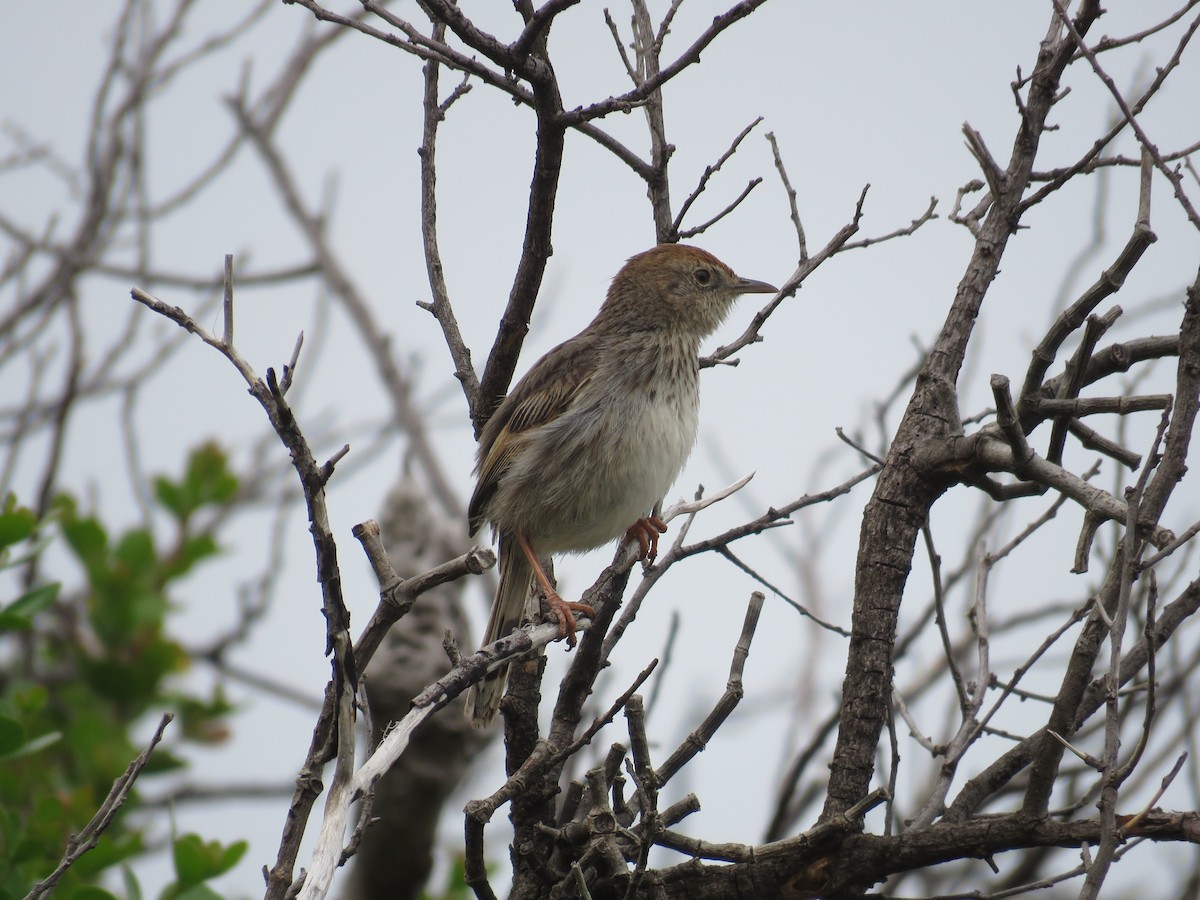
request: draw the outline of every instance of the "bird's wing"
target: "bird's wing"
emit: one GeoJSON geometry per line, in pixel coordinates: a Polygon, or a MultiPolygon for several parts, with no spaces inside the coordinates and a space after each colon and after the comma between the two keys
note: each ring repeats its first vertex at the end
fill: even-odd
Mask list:
{"type": "Polygon", "coordinates": [[[521,435],[555,420],[565,412],[592,377],[595,367],[595,344],[586,334],[582,334],[547,352],[518,383],[499,406],[481,433],[476,468],[478,480],[468,508],[469,533],[474,534],[483,523],[485,506],[496,490],[500,480],[525,442],[521,435]]]}

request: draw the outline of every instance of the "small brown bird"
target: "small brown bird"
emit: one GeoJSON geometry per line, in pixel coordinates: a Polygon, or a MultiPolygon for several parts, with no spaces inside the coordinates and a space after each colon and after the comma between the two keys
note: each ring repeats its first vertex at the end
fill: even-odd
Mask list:
{"type": "MultiPolygon", "coordinates": [[[[699,397],[699,343],[719,326],[739,294],[777,292],[766,282],[738,278],[728,266],[700,248],[665,243],[631,258],[615,277],[597,317],[579,334],[545,354],[515,386],[481,431],[475,471],[478,480],[468,510],[470,535],[488,521],[499,538],[500,585],[493,601],[483,645],[493,642],[520,626],[535,577],[569,644],[574,645],[575,612],[592,614],[590,606],[561,600],[538,562],[539,557],[595,549],[622,536],[640,542],[642,555],[652,560],[665,523],[649,514],[677,478],[695,442],[699,397]]],[[[475,726],[486,726],[495,716],[505,684],[506,668],[490,673],[468,691],[465,711],[475,726]]]]}

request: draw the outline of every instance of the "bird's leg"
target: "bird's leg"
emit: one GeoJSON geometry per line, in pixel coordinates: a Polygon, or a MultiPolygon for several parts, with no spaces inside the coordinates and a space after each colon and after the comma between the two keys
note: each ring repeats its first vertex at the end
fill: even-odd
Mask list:
{"type": "Polygon", "coordinates": [[[536,555],[528,539],[524,534],[518,533],[516,537],[519,546],[526,556],[533,569],[534,575],[542,589],[552,612],[559,622],[559,637],[567,639],[568,647],[574,647],[576,643],[576,623],[572,612],[578,612],[590,616],[594,615],[594,609],[587,604],[563,600],[551,584],[536,555]]]}
{"type": "Polygon", "coordinates": [[[657,514],[638,519],[627,531],[625,538],[626,542],[636,540],[640,547],[639,559],[645,560],[649,566],[656,560],[659,535],[667,532],[667,525],[657,514]]]}

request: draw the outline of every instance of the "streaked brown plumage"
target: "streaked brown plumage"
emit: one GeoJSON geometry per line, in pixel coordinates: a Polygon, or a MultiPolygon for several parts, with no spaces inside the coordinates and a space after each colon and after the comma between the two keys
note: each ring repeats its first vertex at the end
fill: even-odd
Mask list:
{"type": "MultiPolygon", "coordinates": [[[[534,577],[542,586],[562,633],[573,644],[575,629],[574,612],[592,612],[585,605],[562,602],[537,563],[537,557],[593,549],[626,535],[641,542],[643,554],[653,550],[662,524],[646,517],[681,471],[696,438],[698,399],[698,355],[701,340],[716,330],[739,294],[777,290],[767,283],[738,278],[728,266],[700,248],[666,243],[631,258],[614,279],[598,315],[582,332],[544,355],[516,385],[482,430],[476,460],[477,485],[467,511],[472,535],[487,521],[499,536],[500,581],[483,641],[485,645],[520,627],[534,577]]],[[[498,708],[507,672],[501,668],[468,690],[467,714],[478,727],[490,723],[498,708]]]]}

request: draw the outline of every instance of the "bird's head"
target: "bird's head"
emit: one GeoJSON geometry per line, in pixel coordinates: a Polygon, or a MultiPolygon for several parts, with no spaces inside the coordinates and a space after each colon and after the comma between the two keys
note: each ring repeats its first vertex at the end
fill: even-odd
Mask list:
{"type": "Polygon", "coordinates": [[[640,330],[666,328],[701,338],[711,334],[724,319],[738,296],[747,293],[775,293],[777,289],[768,283],[739,277],[725,264],[711,254],[699,248],[680,244],[661,244],[629,259],[615,277],[595,324],[620,330],[640,330]]]}

